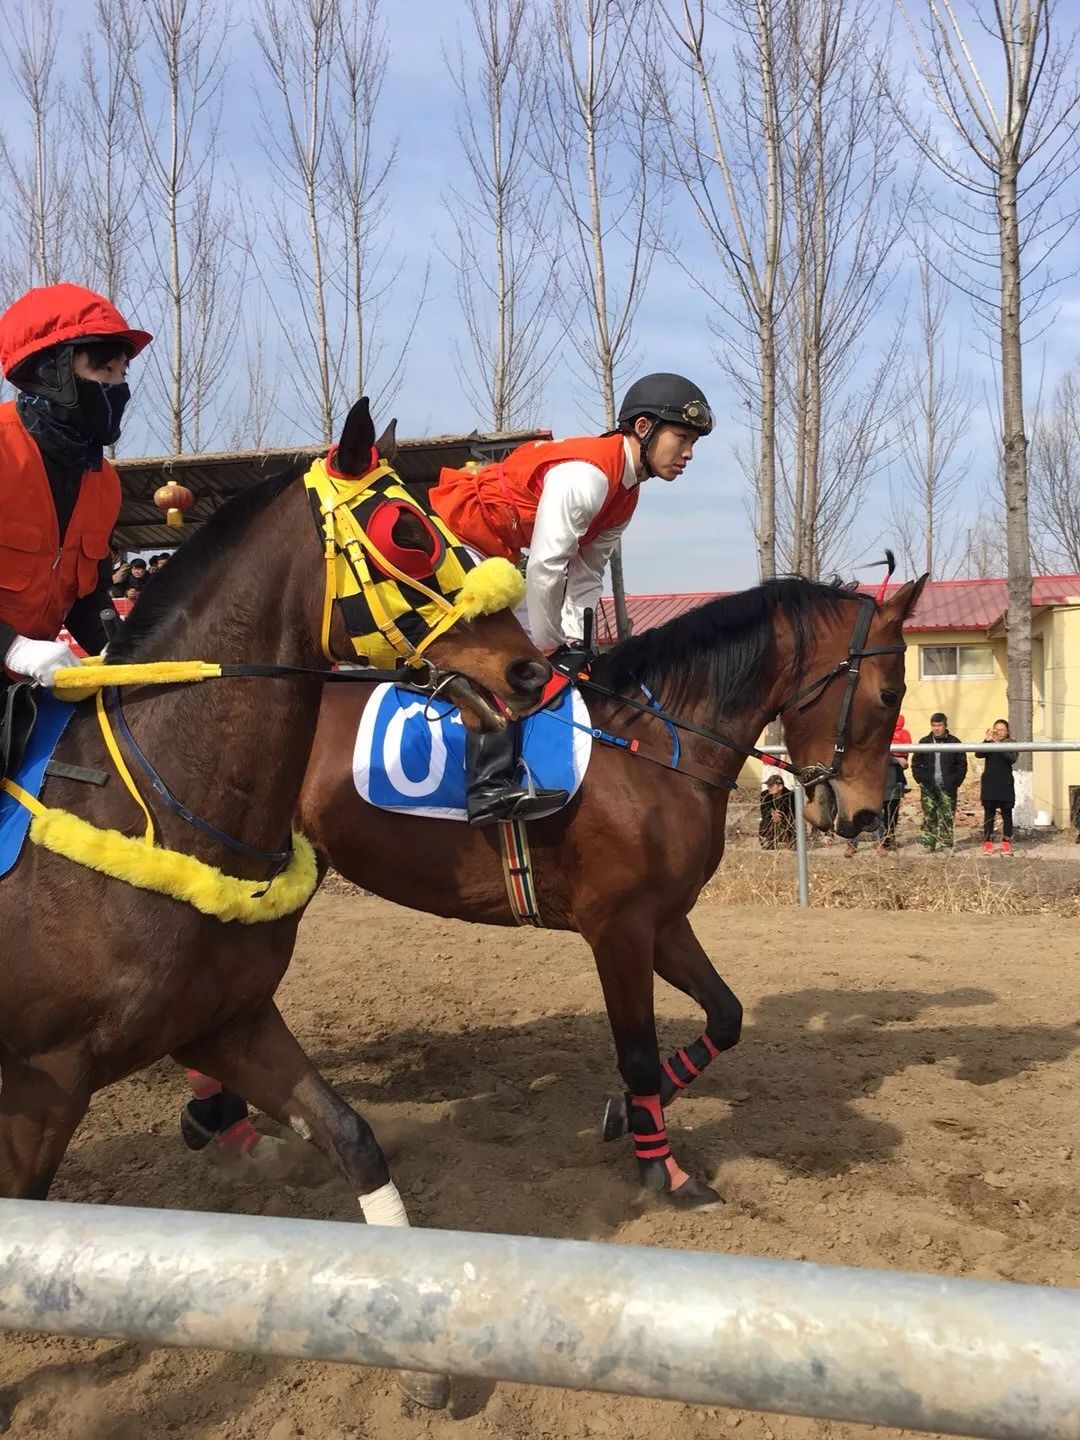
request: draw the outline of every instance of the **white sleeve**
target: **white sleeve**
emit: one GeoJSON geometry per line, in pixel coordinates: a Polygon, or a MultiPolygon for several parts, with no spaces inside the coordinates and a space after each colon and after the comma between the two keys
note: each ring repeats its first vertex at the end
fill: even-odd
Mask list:
{"type": "Polygon", "coordinates": [[[533,641],[543,651],[550,651],[563,643],[562,615],[569,569],[579,554],[580,541],[603,507],[608,495],[608,480],[598,467],[583,461],[567,461],[552,467],[545,476],[535,519],[526,572],[528,618],[533,641]]]}
{"type": "Polygon", "coordinates": [[[565,637],[578,640],[583,638],[585,608],[595,608],[601,593],[605,571],[612,552],[626,526],[626,522],[605,531],[588,545],[581,547],[569,564],[561,620],[562,633],[565,637]]]}

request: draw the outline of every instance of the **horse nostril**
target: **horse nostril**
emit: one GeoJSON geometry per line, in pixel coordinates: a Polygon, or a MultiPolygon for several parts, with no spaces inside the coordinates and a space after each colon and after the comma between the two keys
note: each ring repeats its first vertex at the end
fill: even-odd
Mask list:
{"type": "Polygon", "coordinates": [[[551,677],[552,671],[550,664],[545,660],[518,659],[509,663],[506,668],[506,679],[511,688],[520,694],[532,694],[542,689],[551,677]]]}

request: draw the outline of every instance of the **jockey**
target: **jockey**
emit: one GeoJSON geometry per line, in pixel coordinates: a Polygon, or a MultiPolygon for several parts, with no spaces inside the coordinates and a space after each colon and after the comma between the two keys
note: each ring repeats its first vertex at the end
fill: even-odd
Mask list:
{"type": "MultiPolygon", "coordinates": [[[[637,506],[641,483],[653,477],[668,481],[676,479],[690,461],[696,439],[712,431],[712,412],[699,387],[679,375],[662,373],[645,376],[630,387],[619,410],[617,430],[597,437],[532,442],[516,448],[500,463],[457,470],[444,468],[429,497],[434,509],[460,539],[486,556],[501,555],[518,564],[526,549],[526,614],[519,616],[537,647],[557,660],[572,664],[583,643],[583,611],[597,604],[608,559],[637,506]]],[[[558,809],[568,799],[565,791],[529,790],[518,779],[520,725],[511,723],[502,732],[468,737],[468,820],[475,825],[541,817],[558,809]]]]}
{"type": "Polygon", "coordinates": [[[122,504],[119,477],[102,452],[119,438],[121,417],[130,395],[125,379],[129,361],[151,341],[151,334],[131,327],[107,299],[79,286],[64,283],[30,290],[0,315],[0,369],[19,393],[14,401],[0,405],[0,659],[9,672],[50,687],[57,669],[78,663],[66,644],[56,638],[65,623],[76,641],[91,654],[99,653],[106,639],[99,612],[111,608],[112,566],[110,540],[122,504]]]}

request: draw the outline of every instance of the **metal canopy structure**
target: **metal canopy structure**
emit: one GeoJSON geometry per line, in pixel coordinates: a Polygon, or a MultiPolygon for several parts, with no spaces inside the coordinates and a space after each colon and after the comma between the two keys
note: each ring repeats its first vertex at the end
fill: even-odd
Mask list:
{"type": "MultiPolygon", "coordinates": [[[[326,449],[321,443],[289,448],[123,459],[115,461],[122,487],[122,505],[113,544],[129,551],[175,547],[227,500],[272,475],[307,466],[326,449]],[[195,497],[182,529],[167,526],[161,511],[153,503],[154,492],[170,479],[188,487],[195,497]]],[[[441,467],[461,467],[471,460],[483,462],[498,459],[519,444],[535,439],[549,439],[551,431],[537,429],[489,434],[449,435],[399,440],[395,466],[405,484],[423,491],[436,481],[441,467]]]]}

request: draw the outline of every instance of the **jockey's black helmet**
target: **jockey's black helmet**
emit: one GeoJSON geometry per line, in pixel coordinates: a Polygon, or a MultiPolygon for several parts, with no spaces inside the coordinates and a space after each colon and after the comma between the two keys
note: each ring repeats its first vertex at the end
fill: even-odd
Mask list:
{"type": "Polygon", "coordinates": [[[701,390],[685,377],[670,373],[658,373],[648,375],[636,381],[626,393],[618,413],[619,429],[628,429],[637,416],[646,415],[657,421],[687,426],[703,435],[709,434],[713,427],[713,417],[710,407],[701,390]]]}

